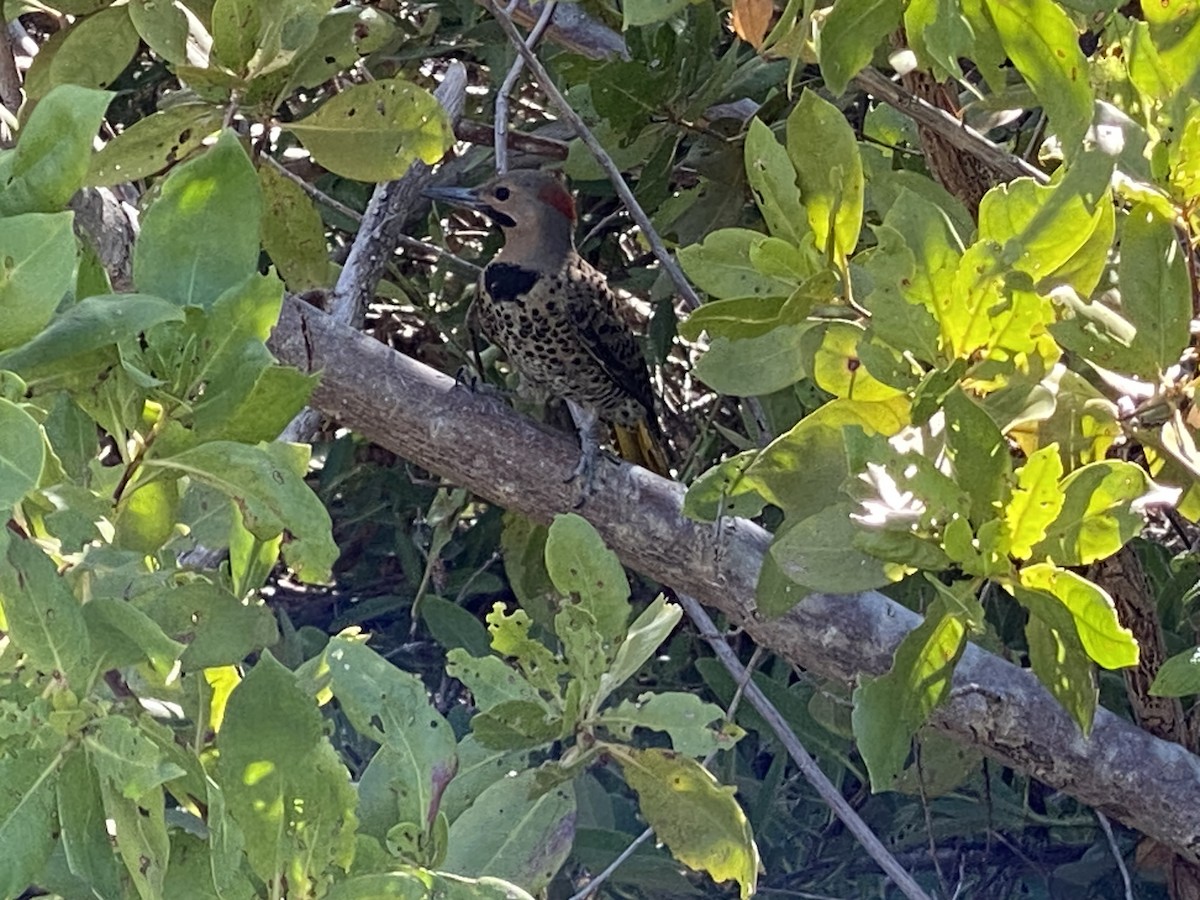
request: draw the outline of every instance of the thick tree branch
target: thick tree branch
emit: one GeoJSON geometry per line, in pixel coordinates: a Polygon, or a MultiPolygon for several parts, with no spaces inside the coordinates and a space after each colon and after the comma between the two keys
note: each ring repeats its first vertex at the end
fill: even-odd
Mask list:
{"type": "MultiPolygon", "coordinates": [[[[410,460],[496,503],[542,521],[572,508],[579,494],[567,480],[577,460],[577,446],[567,435],[550,432],[507,408],[500,400],[458,387],[450,378],[334,321],[319,311],[289,297],[270,345],[283,362],[324,375],[311,401],[321,411],[410,460]]],[[[626,465],[604,460],[598,467],[596,491],[580,509],[627,565],[722,612],[763,646],[819,675],[852,683],[860,674],[876,675],[888,669],[895,646],[920,617],[875,591],[849,596],[811,595],[785,616],[768,620],[754,611],[755,584],[771,536],[755,524],[735,518],[716,536],[712,527],[682,515],[683,486],[626,465]]],[[[971,645],[958,666],[950,699],[934,714],[933,724],[958,740],[1031,775],[1196,860],[1200,859],[1200,759],[1101,708],[1088,739],[1032,674],[971,645]]]]}

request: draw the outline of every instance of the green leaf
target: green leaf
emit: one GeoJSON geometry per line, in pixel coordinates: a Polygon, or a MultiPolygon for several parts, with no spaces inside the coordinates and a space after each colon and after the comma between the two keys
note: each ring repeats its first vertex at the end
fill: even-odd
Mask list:
{"type": "Polygon", "coordinates": [[[732,341],[723,337],[716,337],[694,367],[694,375],[718,392],[735,396],[752,396],[768,394],[792,385],[805,376],[801,346],[802,338],[812,325],[780,325],[758,337],[732,341]]]}
{"type": "Polygon", "coordinates": [[[72,230],[72,213],[31,213],[0,218],[0,287],[0,309],[6,325],[0,335],[0,349],[18,346],[36,335],[49,322],[66,291],[70,289],[76,258],[75,239],[72,230]]]}
{"type": "Polygon", "coordinates": [[[173,66],[186,62],[187,56],[186,50],[189,28],[188,18],[181,9],[173,3],[164,3],[159,0],[130,0],[128,7],[129,16],[138,34],[153,52],[173,66]]]}
{"type": "Polygon", "coordinates": [[[396,32],[396,25],[388,15],[369,7],[347,6],[332,10],[320,20],[314,41],[298,58],[288,80],[289,89],[315,87],[324,83],[339,73],[350,68],[361,57],[375,52],[386,46],[396,32]]]}
{"type": "Polygon", "coordinates": [[[257,271],[262,198],[254,168],[234,133],[227,130],[208,151],[175,169],[162,184],[160,194],[142,218],[141,234],[134,248],[133,277],[139,290],[164,297],[181,305],[193,305],[208,308],[228,289],[240,284],[257,271]]]}
{"type": "Polygon", "coordinates": [[[858,0],[858,2],[840,2],[833,5],[821,29],[819,37],[819,53],[821,69],[827,87],[836,96],[844,92],[850,80],[870,62],[877,47],[900,23],[902,4],[899,0],[858,0]]]}
{"type": "Polygon", "coordinates": [[[0,510],[8,512],[31,490],[37,486],[45,460],[45,445],[38,422],[20,407],[0,397],[0,510]]]}
{"type": "Polygon", "coordinates": [[[490,749],[507,751],[532,749],[545,746],[563,736],[565,724],[562,717],[549,711],[545,703],[525,700],[506,700],[491,706],[485,711],[474,716],[471,723],[472,733],[482,746],[490,749]]]}
{"type": "Polygon", "coordinates": [[[351,86],[335,96],[306,118],[285,126],[299,137],[316,161],[338,175],[366,182],[386,181],[400,177],[417,159],[432,164],[442,157],[454,139],[443,108],[428,92],[399,78],[351,86]]]}
{"type": "Polygon", "coordinates": [[[14,537],[8,540],[7,566],[0,566],[0,598],[10,638],[32,666],[48,674],[57,672],[66,678],[70,687],[78,691],[86,688],[91,671],[91,647],[80,604],[56,569],[54,563],[31,540],[14,537]]]}
{"type": "Polygon", "coordinates": [[[146,800],[153,790],[166,782],[185,774],[184,770],[166,759],[154,741],[140,729],[135,722],[122,716],[108,716],[90,728],[84,742],[91,762],[100,778],[130,801],[146,800]]]}
{"type": "Polygon", "coordinates": [[[558,597],[545,566],[545,545],[549,528],[510,510],[505,512],[500,542],[506,578],[521,607],[538,623],[549,627],[553,617],[553,608],[557,607],[558,597]]]}
{"type": "Polygon", "coordinates": [[[975,38],[957,0],[910,0],[904,11],[904,29],[910,45],[924,64],[932,63],[940,81],[952,76],[962,78],[959,57],[971,58],[976,51],[975,38]]]}
{"type": "Polygon", "coordinates": [[[609,670],[601,677],[599,694],[595,701],[597,706],[613,691],[631,678],[653,655],[666,640],[682,618],[682,608],[677,604],[667,601],[661,593],[635,620],[619,645],[609,670]]]}
{"type": "Polygon", "coordinates": [[[1045,538],[1032,548],[1032,558],[1048,558],[1058,565],[1067,566],[1085,565],[1113,554],[1126,542],[1140,532],[1144,524],[1144,517],[1132,508],[1133,502],[1147,494],[1152,486],[1142,467],[1120,460],[1102,460],[1077,468],[1060,483],[1064,498],[1061,511],[1047,528],[1045,538]]]}
{"type": "Polygon", "coordinates": [[[165,821],[165,800],[162,788],[155,788],[141,801],[129,799],[103,777],[100,782],[106,818],[111,820],[117,847],[130,879],[142,900],[155,900],[164,896],[163,887],[170,855],[170,844],[165,821]]]}
{"type": "Polygon", "coordinates": [[[326,247],[324,223],[312,201],[297,184],[283,175],[272,165],[259,166],[258,173],[265,203],[262,240],[263,246],[291,292],[300,293],[331,283],[331,268],[326,247]]]}
{"type": "Polygon", "coordinates": [[[900,396],[902,391],[878,381],[863,365],[858,351],[865,334],[864,329],[855,324],[847,322],[827,322],[816,324],[806,335],[803,343],[806,365],[814,382],[822,389],[836,397],[868,402],[887,400],[900,396]]]}
{"type": "Polygon", "coordinates": [[[864,203],[864,177],[862,164],[853,130],[842,113],[836,107],[819,97],[815,91],[807,90],[787,119],[787,151],[797,171],[801,195],[819,249],[829,254],[838,265],[853,251],[858,242],[864,203]]]}
{"type": "Polygon", "coordinates": [[[759,450],[748,450],[726,459],[703,473],[689,486],[684,500],[683,513],[689,518],[701,521],[713,521],[723,515],[728,515],[752,518],[760,514],[767,502],[750,481],[743,476],[747,468],[759,455],[759,450]]]}
{"type": "Polygon", "coordinates": [[[424,597],[421,607],[421,617],[430,634],[447,650],[461,648],[472,657],[483,657],[489,653],[490,642],[486,629],[474,614],[459,604],[429,593],[424,597]]]}
{"type": "Polygon", "coordinates": [[[1055,599],[1039,591],[1028,591],[1018,587],[1014,591],[1016,599],[1031,612],[1025,628],[1031,666],[1037,676],[1078,723],[1085,738],[1090,733],[1097,704],[1097,690],[1093,665],[1081,642],[1074,620],[1066,607],[1055,599]]]}
{"type": "Polygon", "coordinates": [[[500,655],[515,658],[527,680],[539,690],[554,698],[560,697],[559,677],[566,673],[566,666],[543,644],[529,636],[532,620],[523,610],[517,609],[511,615],[505,612],[503,603],[497,602],[490,613],[486,616],[493,650],[500,655]]]}
{"type": "Polygon", "coordinates": [[[383,840],[388,828],[396,822],[432,823],[436,817],[438,800],[457,767],[454,732],[443,716],[432,707],[422,680],[393,666],[361,642],[337,637],[325,649],[331,676],[330,687],[350,722],[360,734],[387,747],[399,764],[393,774],[397,781],[372,781],[373,789],[360,784],[359,807],[364,829],[383,840]]]}
{"type": "Polygon", "coordinates": [[[595,721],[625,741],[632,741],[634,728],[644,728],[669,733],[673,750],[688,756],[700,759],[715,751],[730,749],[744,733],[732,723],[724,724],[725,712],[714,704],[702,702],[695,694],[673,692],[640,694],[636,701],[625,699],[616,707],[601,714],[595,721]]]}
{"type": "MultiPolygon", "coordinates": [[[[1022,178],[994,188],[985,195],[979,206],[979,239],[994,241],[1004,247],[1002,260],[1014,269],[1029,274],[1036,283],[1053,276],[1074,260],[1073,269],[1082,266],[1084,261],[1075,258],[1085,250],[1094,257],[1084,269],[1089,272],[1104,266],[1110,243],[1092,245],[1089,240],[1111,213],[1112,201],[1109,186],[1115,159],[1099,151],[1081,153],[1065,170],[1058,171],[1051,185],[1040,185],[1030,178],[1022,178]]],[[[1080,290],[1091,291],[1087,284],[1080,284],[1080,290]]]]}
{"type": "Polygon", "coordinates": [[[523,752],[495,750],[485,746],[469,733],[459,741],[457,748],[459,767],[443,795],[439,808],[451,823],[478,798],[483,791],[493,784],[508,777],[510,773],[528,768],[528,754],[523,752]]]}
{"type": "Polygon", "coordinates": [[[1057,443],[1039,449],[1029,456],[1025,464],[1016,471],[1017,485],[1008,504],[1004,508],[1005,530],[1010,553],[1018,559],[1030,559],[1033,553],[1033,547],[1044,539],[1048,528],[1058,517],[1065,501],[1065,495],[1059,483],[1063,471],[1063,467],[1057,443]]]}
{"type": "Polygon", "coordinates": [[[641,749],[619,745],[605,745],[605,749],[620,765],[625,779],[638,795],[640,811],[660,841],[666,844],[673,856],[694,870],[706,872],[718,883],[733,879],[738,882],[741,896],[744,900],[754,895],[760,861],[749,823],[734,797],[734,788],[720,786],[711,774],[696,761],[676,753],[656,748],[641,749]]]}
{"type": "Polygon", "coordinates": [[[622,29],[626,30],[632,27],[644,26],[667,20],[683,10],[695,0],[628,0],[622,5],[623,17],[622,29]]]}
{"type": "Polygon", "coordinates": [[[50,63],[47,83],[51,85],[80,85],[90,88],[106,88],[118,78],[134,58],[139,46],[139,37],[125,6],[113,6],[76,21],[69,27],[50,63]]]}
{"type": "Polygon", "coordinates": [[[57,771],[61,761],[52,750],[44,749],[24,749],[0,759],[0,845],[5,849],[0,855],[0,896],[18,897],[33,885],[55,846],[56,825],[54,817],[55,812],[57,771]]]}
{"type": "Polygon", "coordinates": [[[1079,47],[1076,27],[1062,7],[1051,0],[983,0],[987,12],[995,26],[1005,51],[1042,106],[1069,159],[1081,147],[1084,135],[1091,124],[1093,99],[1088,77],[1088,64],[1079,47]]]}
{"type": "Polygon", "coordinates": [[[251,443],[275,440],[305,405],[320,379],[320,372],[308,375],[288,366],[270,365],[260,369],[258,363],[248,362],[238,369],[242,376],[241,383],[231,383],[222,379],[229,388],[220,403],[208,408],[210,414],[204,424],[211,439],[251,443]]]}
{"type": "MultiPolygon", "coordinates": [[[[33,212],[52,213],[60,211],[84,183],[92,151],[92,145],[112,94],[72,85],[62,85],[54,89],[38,102],[21,131],[8,170],[0,182],[0,215],[7,216],[33,212]]],[[[0,238],[0,246],[5,247],[5,255],[12,255],[10,240],[0,238]]]]}
{"type": "Polygon", "coordinates": [[[547,570],[556,589],[567,597],[577,596],[579,604],[595,619],[596,635],[602,644],[613,644],[624,635],[630,614],[628,582],[620,561],[606,546],[593,526],[576,513],[557,515],[549,528],[545,549],[547,570]]]}
{"type": "Polygon", "coordinates": [[[890,672],[876,678],[866,679],[854,691],[853,729],[857,744],[869,771],[873,792],[887,791],[904,768],[914,734],[927,720],[931,712],[949,695],[953,671],[966,644],[964,623],[940,594],[926,609],[924,620],[900,642],[890,672]]]}
{"type": "Polygon", "coordinates": [[[1183,349],[1188,345],[1191,310],[1191,290],[1184,257],[1180,250],[1173,223],[1161,218],[1145,205],[1141,203],[1130,211],[1121,235],[1121,253],[1118,270],[1122,312],[1137,331],[1130,345],[1138,363],[1133,373],[1153,378],[1179,361],[1183,349]]]}
{"type": "MultiPolygon", "coordinates": [[[[839,502],[780,530],[769,551],[778,566],[789,578],[811,591],[840,594],[879,588],[892,582],[880,559],[855,548],[854,540],[860,529],[851,518],[857,507],[850,502],[839,502]]],[[[765,611],[769,614],[779,614],[785,609],[765,611]]]]}
{"type": "Polygon", "coordinates": [[[947,450],[953,465],[955,479],[971,498],[970,519],[977,526],[996,517],[1006,491],[1006,483],[1011,471],[1011,461],[1009,448],[1001,433],[989,415],[960,388],[955,388],[944,399],[947,450]]]}
{"type": "Polygon", "coordinates": [[[287,530],[293,538],[284,545],[285,558],[301,579],[308,581],[326,580],[339,551],[332,538],[330,518],[324,506],[291,466],[284,464],[277,449],[250,446],[224,441],[212,441],[170,457],[144,460],[144,466],[186,475],[223,492],[237,503],[247,528],[262,540],[269,540],[287,530]]]}
{"type": "Polygon", "coordinates": [[[439,868],[445,871],[470,877],[487,876],[510,881],[535,895],[547,886],[570,853],[576,815],[576,801],[571,784],[559,784],[547,792],[534,797],[535,770],[527,770],[515,776],[502,779],[489,787],[450,825],[447,856],[439,868]]]}
{"type": "Polygon", "coordinates": [[[870,340],[878,340],[893,348],[913,355],[919,360],[930,363],[939,359],[939,327],[926,305],[907,296],[902,286],[911,283],[916,274],[915,257],[904,241],[904,237],[888,225],[874,227],[877,245],[857,255],[854,262],[866,270],[873,281],[873,287],[862,303],[872,314],[867,334],[870,340]]]}
{"type": "MultiPolygon", "coordinates": [[[[86,298],[67,308],[33,339],[0,355],[0,366],[32,377],[52,373],[62,361],[82,356],[94,350],[115,346],[164,322],[183,321],[184,315],[178,306],[160,298],[141,294],[107,294],[86,298]]],[[[4,225],[0,221],[0,235],[4,225]]]]}
{"type": "Polygon", "coordinates": [[[1200,653],[1197,648],[1191,648],[1175,655],[1166,660],[1159,669],[1149,691],[1152,696],[1179,697],[1200,693],[1200,653]]]}
{"type": "Polygon", "coordinates": [[[174,535],[180,501],[178,483],[173,479],[164,479],[141,485],[122,497],[114,523],[115,532],[113,542],[116,547],[151,554],[156,552],[174,535]]]}
{"type": "Polygon", "coordinates": [[[168,683],[172,680],[177,663],[186,649],[184,644],[170,638],[155,620],[132,603],[122,598],[107,596],[96,596],[83,606],[85,620],[98,648],[107,649],[104,630],[110,630],[118,634],[120,638],[131,643],[138,652],[136,661],[148,661],[155,672],[168,683]]]}
{"type": "Polygon", "coordinates": [[[259,376],[273,364],[274,360],[264,343],[278,318],[282,303],[284,286],[273,273],[265,275],[254,274],[221,294],[204,317],[194,349],[195,370],[190,379],[189,396],[199,396],[193,407],[196,431],[205,436],[227,429],[231,410],[251,392],[259,376]]]}
{"type": "Polygon", "coordinates": [[[1107,669],[1114,669],[1136,665],[1139,657],[1138,645],[1130,630],[1121,625],[1111,598],[1102,588],[1082,576],[1049,563],[1041,563],[1024,567],[1020,574],[1021,584],[1031,590],[1041,591],[1058,599],[1072,615],[1083,648],[1095,662],[1107,669]]]}
{"type": "Polygon", "coordinates": [[[501,703],[516,700],[542,703],[545,709],[549,710],[535,687],[507,663],[495,656],[475,658],[460,649],[452,649],[447,654],[447,673],[462,682],[471,693],[477,708],[486,711],[501,703]]]}
{"type": "MultiPolygon", "coordinates": [[[[952,306],[955,289],[954,282],[963,251],[962,242],[948,214],[935,204],[912,192],[904,190],[885,218],[884,227],[901,237],[913,254],[912,274],[897,270],[901,275],[899,286],[905,299],[922,305],[939,320],[939,327],[943,329],[940,311],[952,306]]],[[[887,280],[892,267],[887,264],[879,280],[887,280]]]]}
{"type": "MultiPolygon", "coordinates": [[[[181,103],[139,120],[110,141],[93,157],[84,183],[89,186],[110,186],[148,177],[184,159],[202,146],[205,139],[220,128],[222,119],[221,110],[209,104],[195,103],[181,103]]],[[[156,6],[175,11],[175,6],[158,2],[156,6]]]]}
{"type": "Polygon", "coordinates": [[[122,897],[120,867],[106,830],[105,814],[99,779],[84,750],[75,749],[64,759],[56,787],[57,817],[64,852],[70,871],[91,886],[97,897],[107,900],[122,897]]]}
{"type": "Polygon", "coordinates": [[[290,893],[311,893],[315,880],[334,864],[348,866],[353,853],[356,796],[347,772],[323,732],[323,718],[313,701],[300,690],[293,675],[265,651],[261,659],[231,693],[217,741],[217,769],[231,816],[244,834],[246,857],[257,876],[269,882],[287,874],[290,893]]]}
{"type": "Polygon", "coordinates": [[[428,900],[431,896],[443,900],[534,900],[533,896],[515,885],[498,878],[469,879],[443,872],[436,872],[418,868],[400,866],[386,873],[362,875],[337,882],[325,896],[327,900],[379,900],[384,897],[393,900],[428,900]]]}
{"type": "Polygon", "coordinates": [[[700,244],[682,248],[678,254],[680,263],[688,276],[698,288],[713,297],[723,299],[781,297],[789,297],[797,285],[793,279],[783,279],[760,272],[751,262],[751,250],[768,239],[767,235],[741,228],[726,228],[709,233],[700,244]]]}
{"type": "Polygon", "coordinates": [[[807,214],[800,200],[800,192],[796,180],[796,172],[785,149],[776,139],[770,128],[757,117],[751,121],[744,144],[744,162],[748,181],[759,209],[771,235],[799,246],[810,231],[807,222],[807,214]]]}
{"type": "Polygon", "coordinates": [[[251,653],[275,644],[279,638],[274,616],[270,609],[260,603],[243,603],[227,590],[216,585],[196,581],[154,592],[148,597],[136,599],[139,607],[156,622],[166,634],[185,645],[181,660],[184,670],[190,672],[209,668],[239,664],[251,653]]]}

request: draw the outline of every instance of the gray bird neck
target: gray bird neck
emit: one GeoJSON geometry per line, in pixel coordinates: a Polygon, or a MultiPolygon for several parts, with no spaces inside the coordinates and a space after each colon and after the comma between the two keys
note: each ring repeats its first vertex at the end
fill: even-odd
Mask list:
{"type": "Polygon", "coordinates": [[[538,270],[558,268],[562,262],[575,252],[572,223],[562,216],[547,216],[534,227],[526,225],[504,229],[505,244],[495,258],[500,261],[538,270]]]}

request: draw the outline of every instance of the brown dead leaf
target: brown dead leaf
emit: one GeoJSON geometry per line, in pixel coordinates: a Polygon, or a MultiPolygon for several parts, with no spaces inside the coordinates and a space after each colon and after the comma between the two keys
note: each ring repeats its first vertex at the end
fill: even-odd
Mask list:
{"type": "Polygon", "coordinates": [[[731,22],[733,30],[738,37],[752,45],[756,50],[761,48],[771,23],[774,10],[773,0],[733,0],[731,22]]]}

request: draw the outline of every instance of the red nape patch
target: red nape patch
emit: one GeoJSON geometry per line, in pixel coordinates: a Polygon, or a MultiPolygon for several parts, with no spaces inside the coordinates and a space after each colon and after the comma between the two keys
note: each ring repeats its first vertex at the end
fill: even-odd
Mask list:
{"type": "Polygon", "coordinates": [[[538,193],[538,199],[547,205],[557,210],[572,222],[576,219],[575,205],[572,196],[565,186],[555,180],[542,186],[538,193]]]}

